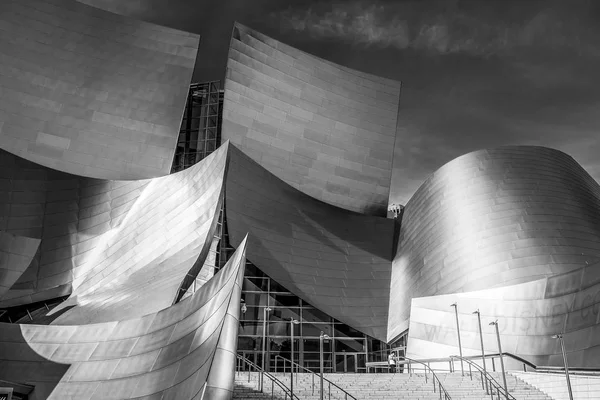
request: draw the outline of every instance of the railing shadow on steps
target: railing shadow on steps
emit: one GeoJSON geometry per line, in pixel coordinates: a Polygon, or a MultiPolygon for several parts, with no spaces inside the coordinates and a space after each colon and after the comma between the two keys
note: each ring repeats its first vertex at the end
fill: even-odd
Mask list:
{"type": "MultiPolygon", "coordinates": [[[[283,391],[284,395],[284,400],[290,399],[291,400],[300,400],[297,395],[292,395],[290,389],[282,382],[274,376],[268,372],[264,371],[257,365],[251,361],[241,355],[237,354],[237,358],[238,362],[236,366],[236,370],[238,375],[246,371],[242,371],[241,368],[242,364],[246,364],[248,367],[248,382],[250,382],[250,374],[253,369],[256,372],[262,372],[263,377],[266,377],[271,380],[271,400],[275,400],[275,384],[283,391]]],[[[260,387],[256,390],[261,392],[260,385],[260,378],[257,382],[260,387]]],[[[264,394],[264,383],[262,389],[264,394]]]]}
{"type": "MultiPolygon", "coordinates": [[[[277,372],[278,366],[278,359],[283,360],[283,373],[287,372],[286,369],[286,363],[290,363],[290,372],[293,366],[296,372],[301,371],[311,374],[312,380],[312,391],[314,396],[315,382],[315,377],[316,375],[318,380],[321,377],[311,370],[297,363],[290,360],[279,355],[276,355],[275,360],[275,372],[277,372]]],[[[327,398],[331,400],[331,387],[332,385],[343,393],[346,400],[350,399],[359,400],[344,389],[327,378],[323,377],[323,381],[328,382],[328,393],[327,398]]],[[[297,385],[298,374],[296,373],[296,383],[297,385]]]]}
{"type": "Polygon", "coordinates": [[[516,398],[506,391],[490,374],[477,364],[469,359],[469,358],[457,356],[450,356],[450,360],[461,360],[465,362],[469,365],[469,376],[472,381],[473,377],[472,369],[475,368],[480,374],[481,379],[482,389],[486,391],[486,394],[490,396],[492,400],[494,400],[494,391],[497,396],[497,400],[501,400],[501,398],[508,400],[516,400],[516,398]]]}

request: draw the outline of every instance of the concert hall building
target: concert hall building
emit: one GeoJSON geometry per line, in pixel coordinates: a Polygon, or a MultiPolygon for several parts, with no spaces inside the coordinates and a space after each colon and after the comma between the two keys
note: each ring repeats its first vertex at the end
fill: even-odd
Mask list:
{"type": "Polygon", "coordinates": [[[260,365],[264,339],[266,368],[273,370],[281,358],[292,359],[311,370],[319,367],[319,337],[323,333],[331,337],[324,349],[325,372],[366,372],[366,362],[385,361],[390,349],[417,360],[458,355],[457,326],[459,322],[464,356],[481,354],[478,322],[473,311],[481,313],[484,346],[491,354],[498,351],[493,321],[497,321],[503,350],[539,365],[562,366],[561,348],[551,336],[563,332],[570,366],[600,368],[600,186],[572,157],[552,148],[511,146],[475,151],[452,160],[429,176],[404,206],[389,204],[401,87],[400,82],[350,69],[296,49],[237,23],[233,27],[224,82],[191,83],[200,37],[193,34],[122,16],[72,0],[2,0],[0,12],[0,387],[13,387],[15,398],[125,398],[230,399],[237,353],[260,365]]]}

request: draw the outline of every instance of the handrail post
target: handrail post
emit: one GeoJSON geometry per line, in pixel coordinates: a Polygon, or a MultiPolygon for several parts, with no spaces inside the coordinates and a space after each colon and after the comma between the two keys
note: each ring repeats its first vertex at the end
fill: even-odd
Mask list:
{"type": "Polygon", "coordinates": [[[462,357],[463,356],[460,332],[459,322],[458,311],[458,307],[456,302],[451,305],[451,307],[454,307],[455,311],[456,322],[457,330],[458,342],[459,352],[461,364],[461,373],[463,377],[464,375],[464,367],[462,357]]]}
{"type": "Polygon", "coordinates": [[[501,364],[502,374],[506,399],[508,400],[508,390],[507,386],[505,369],[503,359],[503,355],[501,345],[500,335],[499,332],[498,322],[497,320],[489,324],[495,326],[496,333],[497,337],[499,354],[501,364]]]}
{"type": "MultiPolygon", "coordinates": [[[[486,365],[485,354],[483,336],[482,329],[480,312],[478,308],[478,310],[472,313],[477,314],[478,320],[478,326],[479,330],[481,347],[482,357],[482,361],[484,373],[487,374],[486,365]]],[[[485,390],[486,390],[486,394],[488,394],[488,388],[487,381],[486,379],[485,390]]]]}

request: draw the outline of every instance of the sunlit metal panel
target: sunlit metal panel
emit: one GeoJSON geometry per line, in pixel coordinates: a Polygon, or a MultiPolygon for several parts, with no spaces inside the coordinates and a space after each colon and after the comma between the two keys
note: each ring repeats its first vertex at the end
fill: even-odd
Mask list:
{"type": "Polygon", "coordinates": [[[0,148],[47,167],[83,176],[104,179],[141,179],[167,175],[170,170],[186,98],[195,62],[199,39],[196,35],[124,17],[71,0],[2,0],[0,7],[0,148]]]}
{"type": "Polygon", "coordinates": [[[236,23],[230,46],[225,85],[223,112],[223,140],[228,139],[259,164],[296,189],[329,204],[366,214],[386,216],[400,91],[400,82],[352,70],[298,50],[236,23]]]}
{"type": "Polygon", "coordinates": [[[244,239],[226,266],[195,294],[172,306],[154,313],[133,319],[80,326],[55,326],[0,324],[0,381],[25,382],[36,387],[31,395],[38,399],[66,399],[135,398],[146,396],[167,399],[195,399],[204,390],[219,393],[215,398],[230,398],[233,382],[234,358],[219,356],[225,352],[235,354],[241,285],[244,271],[246,242],[244,239]],[[232,372],[225,374],[214,374],[212,370],[232,372]]]}
{"type": "Polygon", "coordinates": [[[411,300],[421,297],[488,289],[532,281],[577,269],[600,258],[600,187],[574,159],[559,151],[541,147],[513,146],[474,152],[455,159],[438,170],[422,185],[405,207],[399,239],[398,251],[393,262],[390,302],[390,309],[396,310],[390,314],[388,340],[393,338],[408,328],[411,300]]]}
{"type": "MultiPolygon", "coordinates": [[[[559,342],[551,336],[563,332],[569,365],[579,367],[600,368],[600,336],[598,332],[600,321],[600,264],[595,263],[561,274],[522,284],[474,292],[418,298],[412,301],[408,346],[408,356],[419,358],[442,357],[458,353],[455,314],[448,304],[457,303],[463,351],[464,355],[477,355],[481,353],[477,318],[471,313],[479,308],[483,324],[484,347],[487,353],[497,353],[497,340],[495,330],[487,324],[497,319],[503,351],[517,355],[539,366],[563,366],[563,361],[559,342]]],[[[506,357],[508,368],[522,369],[522,364],[506,357]]]]}

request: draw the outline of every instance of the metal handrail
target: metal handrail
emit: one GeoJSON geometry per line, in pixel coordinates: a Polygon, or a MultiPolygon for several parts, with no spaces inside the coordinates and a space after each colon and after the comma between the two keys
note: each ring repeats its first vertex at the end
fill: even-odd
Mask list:
{"type": "Polygon", "coordinates": [[[442,384],[440,380],[433,370],[429,365],[419,360],[415,360],[407,357],[403,357],[402,356],[403,360],[397,360],[395,364],[408,364],[408,371],[410,376],[412,376],[411,364],[414,363],[423,365],[424,369],[425,382],[428,382],[427,374],[427,370],[431,371],[432,376],[433,388],[434,393],[436,393],[436,380],[438,387],[438,391],[440,395],[440,400],[451,400],[451,397],[446,390],[442,384]]]}
{"type": "MultiPolygon", "coordinates": [[[[539,373],[560,373],[564,374],[565,370],[564,367],[552,366],[538,366],[529,361],[511,353],[503,352],[502,354],[498,353],[485,354],[485,358],[491,358],[491,359],[502,356],[510,358],[523,364],[523,371],[527,373],[526,367],[528,367],[539,373]]],[[[600,369],[594,368],[588,368],[582,367],[578,368],[569,367],[569,373],[572,375],[596,375],[600,374],[600,369]]],[[[466,356],[465,359],[482,359],[481,354],[476,356],[466,356]]]]}
{"type": "MultiPolygon", "coordinates": [[[[274,376],[267,372],[262,370],[259,366],[237,353],[237,359],[242,362],[246,363],[249,367],[248,372],[248,382],[250,382],[250,372],[252,367],[258,372],[262,372],[265,376],[271,380],[271,400],[275,399],[274,398],[274,385],[276,384],[283,390],[286,400],[287,400],[288,396],[290,397],[290,400],[299,400],[298,395],[292,395],[289,388],[282,382],[274,376]]],[[[241,372],[238,368],[238,372],[241,373],[241,372]]]]}
{"type": "Polygon", "coordinates": [[[457,359],[461,360],[465,362],[469,365],[469,375],[472,380],[472,366],[480,372],[482,384],[482,389],[487,391],[485,393],[490,395],[493,400],[494,396],[494,391],[492,387],[495,389],[499,400],[501,392],[507,400],[516,400],[516,398],[509,393],[486,371],[468,358],[459,356],[450,356],[451,359],[457,359]],[[487,386],[484,386],[484,383],[489,383],[490,387],[490,391],[488,394],[487,386]]]}
{"type": "MultiPolygon", "coordinates": [[[[312,382],[313,388],[313,395],[314,393],[314,378],[317,374],[311,370],[297,363],[290,360],[279,355],[275,355],[275,360],[281,358],[284,362],[284,369],[285,367],[285,362],[290,362],[297,367],[307,372],[312,374],[313,384],[312,382]]],[[[332,385],[337,388],[344,393],[346,400],[350,398],[354,400],[358,400],[358,399],[336,384],[327,378],[323,377],[324,381],[328,382],[329,386],[328,391],[329,389],[329,398],[331,398],[331,387],[332,385]]],[[[296,377],[297,379],[297,374],[296,377]]]]}

